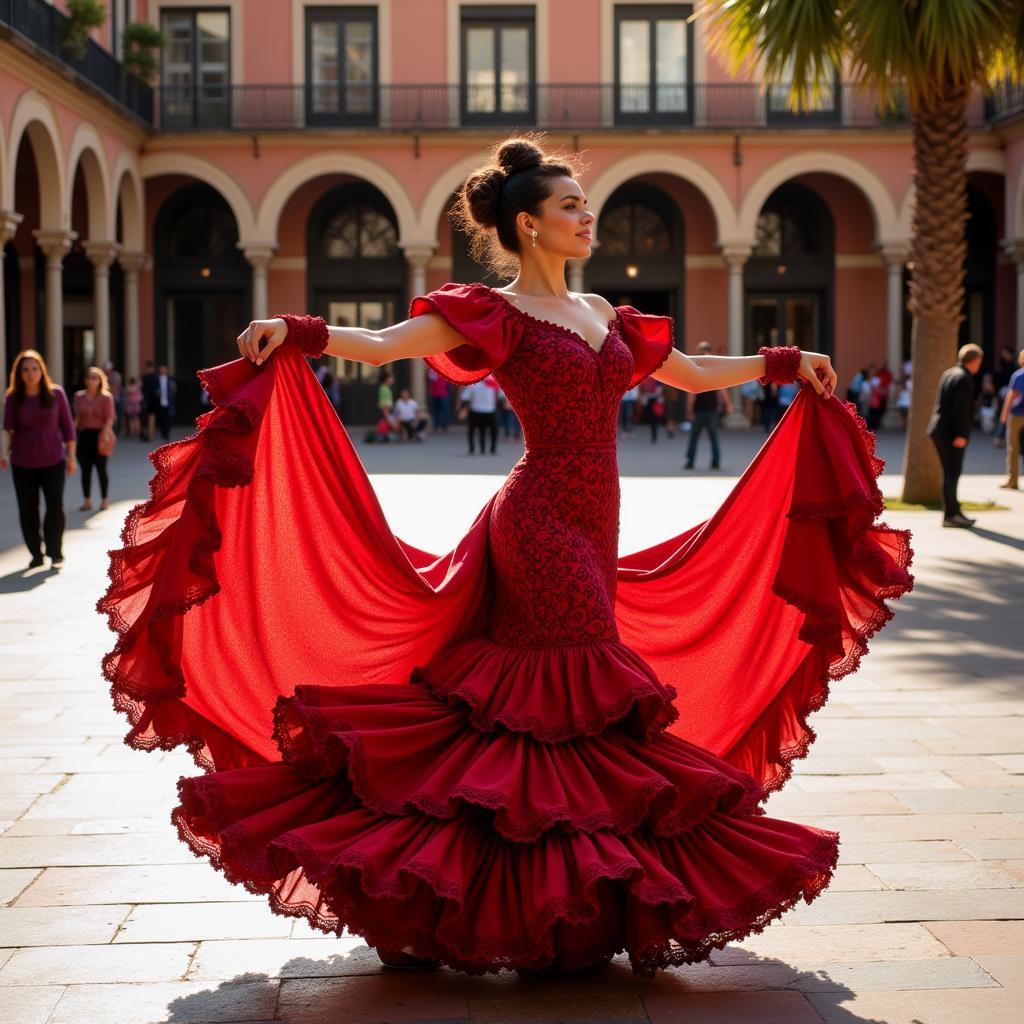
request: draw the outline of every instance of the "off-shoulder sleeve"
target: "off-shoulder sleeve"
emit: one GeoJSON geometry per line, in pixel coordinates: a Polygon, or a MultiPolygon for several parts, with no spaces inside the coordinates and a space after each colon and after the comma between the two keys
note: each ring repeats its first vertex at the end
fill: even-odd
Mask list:
{"type": "Polygon", "coordinates": [[[512,306],[480,284],[447,283],[440,288],[411,299],[409,318],[429,312],[436,312],[466,339],[466,343],[439,354],[424,358],[428,366],[453,384],[466,385],[481,380],[502,365],[517,346],[523,327],[512,306]]]}
{"type": "Polygon", "coordinates": [[[674,348],[674,320],[668,316],[642,313],[631,306],[625,305],[616,307],[622,323],[622,337],[633,355],[634,369],[627,390],[635,386],[660,367],[674,348]]]}

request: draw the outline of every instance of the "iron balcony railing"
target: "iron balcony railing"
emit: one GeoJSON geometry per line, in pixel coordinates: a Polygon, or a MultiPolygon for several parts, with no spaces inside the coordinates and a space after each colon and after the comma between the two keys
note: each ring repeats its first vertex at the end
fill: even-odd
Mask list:
{"type": "Polygon", "coordinates": [[[91,39],[86,39],[85,52],[81,58],[74,58],[61,46],[70,19],[44,0],[0,0],[0,26],[4,26],[66,65],[97,89],[115,101],[149,125],[153,124],[153,88],[131,76],[124,76],[121,62],[91,39]]]}
{"type": "MultiPolygon", "coordinates": [[[[905,106],[900,103],[881,113],[870,90],[853,82],[836,86],[817,109],[797,114],[787,109],[783,89],[764,90],[758,84],[722,83],[648,87],[610,84],[543,84],[500,88],[442,84],[333,84],[327,85],[164,85],[156,88],[155,128],[162,132],[232,131],[290,131],[320,128],[393,131],[420,131],[519,126],[569,130],[609,128],[666,129],[845,128],[864,129],[908,124],[905,106]]],[[[983,125],[999,110],[979,96],[968,109],[971,126],[983,125]]]]}

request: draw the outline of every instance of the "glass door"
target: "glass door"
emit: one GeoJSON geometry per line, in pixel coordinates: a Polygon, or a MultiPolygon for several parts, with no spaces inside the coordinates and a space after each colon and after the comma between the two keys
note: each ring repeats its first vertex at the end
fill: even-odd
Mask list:
{"type": "Polygon", "coordinates": [[[812,293],[800,294],[762,294],[753,293],[747,295],[746,338],[746,354],[756,354],[761,345],[773,346],[794,344],[805,350],[825,351],[822,333],[820,296],[812,293]]]}

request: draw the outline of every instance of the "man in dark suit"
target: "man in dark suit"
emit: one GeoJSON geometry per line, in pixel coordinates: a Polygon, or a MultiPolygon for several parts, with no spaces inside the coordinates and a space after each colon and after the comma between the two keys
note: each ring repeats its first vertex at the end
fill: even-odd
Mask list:
{"type": "Polygon", "coordinates": [[[965,528],[973,526],[975,520],[962,514],[957,497],[957,485],[973,423],[975,408],[975,377],[981,366],[984,351],[974,343],[960,347],[957,365],[945,370],[939,382],[934,410],[926,430],[935,445],[943,467],[943,526],[965,528]]]}

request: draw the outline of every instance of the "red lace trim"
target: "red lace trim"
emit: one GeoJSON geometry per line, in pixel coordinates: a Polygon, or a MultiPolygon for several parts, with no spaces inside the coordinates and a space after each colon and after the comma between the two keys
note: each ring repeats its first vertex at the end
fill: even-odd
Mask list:
{"type": "Polygon", "coordinates": [[[285,343],[294,346],[305,355],[314,358],[320,357],[326,348],[329,338],[328,325],[323,317],[311,315],[298,316],[290,314],[276,314],[270,319],[282,319],[287,323],[288,327],[285,343]]]}
{"type": "Polygon", "coordinates": [[[762,386],[772,384],[785,384],[794,382],[797,378],[797,373],[802,356],[801,351],[797,346],[761,346],[757,354],[763,356],[765,360],[765,374],[757,379],[762,386]]]}

